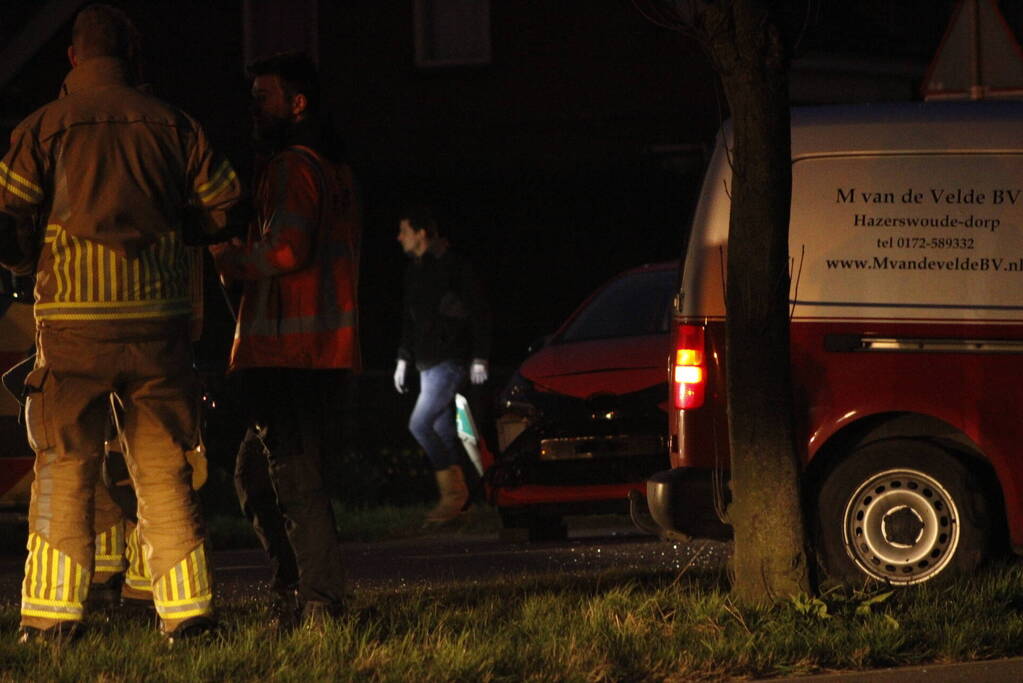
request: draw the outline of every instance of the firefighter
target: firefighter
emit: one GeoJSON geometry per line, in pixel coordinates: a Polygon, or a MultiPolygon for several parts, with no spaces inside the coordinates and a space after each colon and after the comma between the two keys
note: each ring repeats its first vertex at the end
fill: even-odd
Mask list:
{"type": "Polygon", "coordinates": [[[185,454],[199,443],[197,384],[189,338],[189,301],[186,248],[185,215],[198,214],[203,233],[211,235],[227,226],[229,210],[239,201],[240,187],[229,161],[214,154],[201,127],[188,115],[138,90],[136,80],[139,36],[122,11],[105,5],[88,5],[76,15],[68,55],[72,66],[59,98],[28,117],[12,133],[10,149],[0,162],[0,262],[16,271],[36,269],[37,363],[27,379],[26,419],[29,441],[37,456],[29,513],[28,555],[22,589],[20,642],[73,640],[82,634],[83,605],[93,575],[93,505],[107,425],[109,396],[114,393],[124,404],[125,456],[139,501],[139,530],[152,577],[153,598],[164,634],[170,643],[214,631],[212,583],[202,519],[185,454]],[[45,227],[28,246],[19,237],[18,224],[41,212],[45,227]]]}
{"type": "MultiPolygon", "coordinates": [[[[138,527],[137,500],[124,454],[129,450],[122,427],[124,407],[116,393],[109,396],[110,416],[100,481],[96,488],[94,507],[94,531],[96,535],[93,578],[86,603],[95,609],[120,605],[149,613],[153,606],[151,575],[138,527]]],[[[193,248],[187,251],[191,311],[189,333],[192,343],[198,342],[202,334],[203,316],[203,272],[201,251],[193,248]]],[[[199,443],[185,454],[191,471],[191,487],[197,492],[206,481],[208,468],[204,446],[200,437],[199,443]]],[[[23,379],[16,395],[20,401],[24,391],[23,379]]],[[[4,384],[8,385],[7,379],[12,370],[4,375],[4,384]]]]}
{"type": "MultiPolygon", "coordinates": [[[[153,609],[152,581],[138,529],[137,500],[123,453],[126,449],[123,430],[123,405],[119,405],[116,395],[110,394],[110,419],[101,470],[101,480],[95,488],[93,523],[95,546],[93,573],[86,604],[90,610],[100,610],[120,605],[150,614],[153,609]]],[[[199,252],[193,248],[188,255],[192,266],[189,272],[192,309],[190,328],[191,341],[198,342],[202,332],[203,314],[202,260],[199,252]]],[[[34,348],[28,357],[2,374],[3,387],[20,403],[19,423],[24,423],[25,380],[37,361],[34,348]]],[[[206,481],[208,467],[202,442],[185,454],[192,471],[191,486],[198,491],[206,481]]]]}

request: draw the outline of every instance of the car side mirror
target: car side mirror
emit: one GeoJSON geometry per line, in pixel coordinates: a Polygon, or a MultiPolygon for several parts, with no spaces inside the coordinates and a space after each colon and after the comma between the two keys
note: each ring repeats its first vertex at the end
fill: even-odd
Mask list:
{"type": "Polygon", "coordinates": [[[527,346],[527,355],[531,355],[543,348],[549,343],[553,336],[552,334],[548,334],[535,339],[527,346]]]}

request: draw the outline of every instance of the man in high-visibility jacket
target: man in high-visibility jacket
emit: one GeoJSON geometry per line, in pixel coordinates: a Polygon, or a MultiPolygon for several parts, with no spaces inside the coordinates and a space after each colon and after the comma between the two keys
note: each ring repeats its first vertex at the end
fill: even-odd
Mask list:
{"type": "Polygon", "coordinates": [[[124,402],[126,455],[139,503],[139,529],[152,577],[153,599],[169,642],[206,633],[214,628],[211,577],[202,521],[185,454],[199,442],[198,391],[189,338],[190,299],[185,224],[199,224],[207,235],[224,228],[241,191],[230,162],[212,152],[202,128],[190,116],[138,90],[135,65],[141,39],[122,11],[103,5],[89,5],[76,15],[68,54],[72,68],[63,85],[63,96],[29,116],[14,130],[9,151],[0,163],[0,262],[16,271],[36,269],[37,364],[27,379],[26,423],[36,460],[29,515],[28,555],[22,589],[20,641],[73,639],[82,633],[83,607],[94,566],[93,499],[113,392],[124,402]],[[46,227],[26,240],[17,226],[32,222],[38,216],[46,227]]]}
{"type": "Polygon", "coordinates": [[[319,91],[317,71],[306,55],[291,53],[272,57],[251,66],[256,136],[273,154],[255,183],[255,220],[246,240],[212,247],[215,261],[224,279],[244,283],[230,363],[251,423],[236,460],[236,486],[244,510],[271,559],[282,626],[295,611],[305,623],[319,624],[344,610],[345,581],[334,517],[324,481],[327,426],[340,422],[340,400],[360,362],[357,334],[357,272],[361,223],[351,168],[338,160],[318,117],[319,91]]]}

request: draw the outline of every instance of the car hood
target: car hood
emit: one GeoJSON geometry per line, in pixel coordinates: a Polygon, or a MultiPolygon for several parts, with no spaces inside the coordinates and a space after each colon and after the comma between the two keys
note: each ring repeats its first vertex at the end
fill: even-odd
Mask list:
{"type": "Polygon", "coordinates": [[[548,345],[526,360],[520,368],[520,374],[539,387],[571,396],[586,398],[596,393],[626,394],[666,381],[669,343],[668,335],[651,335],[548,345]]]}

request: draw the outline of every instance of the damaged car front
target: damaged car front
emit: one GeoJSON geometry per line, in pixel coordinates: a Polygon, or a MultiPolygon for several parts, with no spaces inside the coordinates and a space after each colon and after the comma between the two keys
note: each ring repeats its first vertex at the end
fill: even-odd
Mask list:
{"type": "Polygon", "coordinates": [[[506,527],[527,528],[531,539],[564,535],[564,515],[627,511],[629,491],[645,491],[645,480],[667,463],[666,426],[668,335],[671,301],[679,279],[677,261],[639,267],[618,275],[590,296],[546,342],[526,359],[498,397],[496,425],[499,450],[486,476],[492,498],[506,527]]]}

